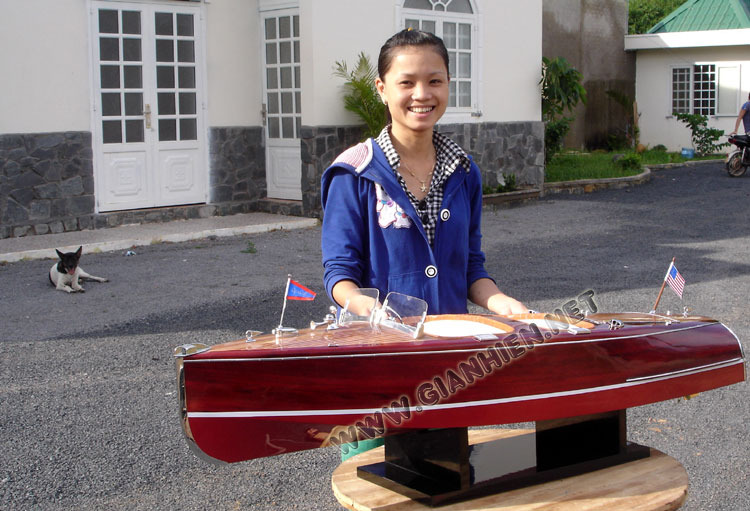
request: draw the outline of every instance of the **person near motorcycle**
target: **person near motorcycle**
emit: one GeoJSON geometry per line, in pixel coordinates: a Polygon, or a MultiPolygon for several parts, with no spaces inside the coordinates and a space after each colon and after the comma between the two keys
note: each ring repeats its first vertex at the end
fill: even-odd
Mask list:
{"type": "Polygon", "coordinates": [[[750,94],[748,94],[748,101],[743,104],[737,118],[734,131],[729,134],[728,142],[735,145],[736,149],[732,151],[727,155],[726,164],[726,169],[729,175],[733,177],[739,177],[745,174],[748,167],[750,167],[750,94]],[[736,135],[742,120],[746,135],[736,135]]]}
{"type": "Polygon", "coordinates": [[[750,94],[748,94],[748,101],[743,104],[737,117],[735,126],[734,131],[729,135],[733,135],[737,134],[741,121],[744,127],[745,133],[750,133],[750,94]]]}

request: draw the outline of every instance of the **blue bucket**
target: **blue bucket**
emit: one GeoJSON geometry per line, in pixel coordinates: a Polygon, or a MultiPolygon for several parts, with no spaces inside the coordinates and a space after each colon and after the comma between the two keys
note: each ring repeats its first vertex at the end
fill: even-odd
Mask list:
{"type": "Polygon", "coordinates": [[[682,157],[690,159],[695,157],[695,153],[694,149],[690,148],[682,148],[681,155],[682,157]]]}

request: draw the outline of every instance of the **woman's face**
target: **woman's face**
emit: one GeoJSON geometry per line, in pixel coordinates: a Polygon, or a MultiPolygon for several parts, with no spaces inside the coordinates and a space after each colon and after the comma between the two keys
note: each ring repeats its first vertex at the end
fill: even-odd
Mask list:
{"type": "Polygon", "coordinates": [[[420,131],[431,130],[446,110],[449,94],[449,76],[443,58],[430,47],[420,46],[406,46],[397,50],[385,75],[376,79],[376,87],[391,114],[393,125],[392,130],[398,133],[402,130],[420,131]]]}

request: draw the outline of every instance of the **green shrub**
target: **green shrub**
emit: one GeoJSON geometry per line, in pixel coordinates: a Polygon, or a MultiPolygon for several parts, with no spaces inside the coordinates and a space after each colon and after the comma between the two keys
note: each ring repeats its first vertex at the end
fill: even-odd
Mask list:
{"type": "Polygon", "coordinates": [[[667,151],[667,147],[661,144],[658,144],[652,148],[652,151],[659,152],[665,152],[667,151]]]}
{"type": "Polygon", "coordinates": [[[374,81],[377,76],[377,70],[371,63],[368,56],[362,51],[353,70],[348,70],[347,63],[336,61],[334,75],[344,79],[344,101],[345,109],[356,114],[365,125],[365,137],[377,137],[386,123],[385,107],[375,87],[374,81]]]}
{"type": "Polygon", "coordinates": [[[574,118],[564,117],[555,119],[552,119],[545,122],[545,163],[549,162],[554,155],[561,151],[564,139],[570,129],[570,125],[574,118]]]}
{"type": "Polygon", "coordinates": [[[498,184],[495,188],[488,185],[483,185],[483,194],[503,193],[512,191],[516,190],[516,178],[515,174],[503,174],[502,176],[503,182],[498,184]]]}
{"type": "Polygon", "coordinates": [[[676,115],[677,119],[686,124],[691,131],[691,135],[693,147],[699,155],[707,155],[716,153],[729,144],[725,143],[718,144],[716,143],[724,134],[723,130],[707,127],[707,116],[696,114],[677,113],[676,115]]]}
{"type": "Polygon", "coordinates": [[[562,57],[548,58],[543,56],[542,69],[542,77],[540,81],[542,88],[542,118],[545,124],[545,162],[549,162],[552,157],[563,148],[563,141],[569,130],[573,117],[567,118],[563,116],[564,111],[572,112],[579,102],[586,103],[588,94],[582,84],[583,75],[569,64],[567,60],[562,57]]]}
{"type": "Polygon", "coordinates": [[[641,169],[642,165],[642,161],[641,156],[635,153],[629,153],[614,161],[616,166],[623,170],[637,170],[641,169]]]}

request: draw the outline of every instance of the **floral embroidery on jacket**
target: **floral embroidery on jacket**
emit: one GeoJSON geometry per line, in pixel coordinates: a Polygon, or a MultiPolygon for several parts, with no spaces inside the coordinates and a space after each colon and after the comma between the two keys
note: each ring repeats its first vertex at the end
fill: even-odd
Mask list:
{"type": "Polygon", "coordinates": [[[382,228],[386,228],[392,225],[396,228],[409,228],[413,224],[404,211],[385,191],[380,185],[375,184],[377,201],[378,223],[382,228]]]}

